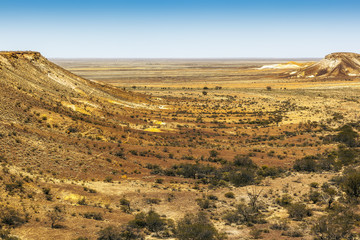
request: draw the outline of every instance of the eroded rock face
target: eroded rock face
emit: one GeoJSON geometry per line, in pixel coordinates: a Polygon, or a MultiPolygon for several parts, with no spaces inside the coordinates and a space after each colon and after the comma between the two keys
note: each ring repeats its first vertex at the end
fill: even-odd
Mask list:
{"type": "Polygon", "coordinates": [[[301,78],[313,78],[317,77],[321,78],[332,77],[353,77],[360,76],[360,54],[352,53],[339,52],[337,53],[333,53],[325,56],[325,58],[318,62],[314,64],[295,72],[290,75],[295,76],[301,78]]]}

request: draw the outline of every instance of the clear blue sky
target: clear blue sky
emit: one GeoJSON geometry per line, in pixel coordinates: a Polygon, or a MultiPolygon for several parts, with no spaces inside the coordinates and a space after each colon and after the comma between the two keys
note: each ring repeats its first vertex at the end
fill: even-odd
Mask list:
{"type": "Polygon", "coordinates": [[[138,58],[232,58],[255,57],[322,57],[330,52],[343,51],[360,52],[360,1],[356,0],[219,0],[109,0],[61,0],[0,0],[0,50],[33,50],[42,52],[47,58],[65,57],[138,58]]]}

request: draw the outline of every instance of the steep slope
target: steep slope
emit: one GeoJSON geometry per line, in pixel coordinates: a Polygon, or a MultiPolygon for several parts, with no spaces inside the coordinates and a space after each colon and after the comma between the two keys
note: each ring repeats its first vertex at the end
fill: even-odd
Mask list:
{"type": "Polygon", "coordinates": [[[295,76],[301,78],[312,78],[316,77],[323,78],[336,78],[353,77],[360,76],[360,54],[352,53],[338,52],[340,53],[333,53],[328,55],[320,61],[307,67],[301,69],[290,74],[291,76],[295,76]]]}
{"type": "Polygon", "coordinates": [[[127,136],[126,141],[130,143],[137,140],[138,129],[137,131],[138,120],[130,117],[139,112],[145,113],[154,109],[159,109],[160,106],[153,104],[151,99],[147,95],[138,94],[115,87],[87,80],[77,76],[49,61],[38,52],[0,52],[0,155],[6,158],[11,162],[19,166],[25,166],[42,171],[46,170],[64,176],[90,177],[96,175],[101,176],[104,172],[111,171],[107,168],[92,168],[92,172],[78,172],[79,163],[87,159],[91,165],[103,160],[99,155],[103,155],[99,149],[98,155],[89,158],[87,140],[98,140],[110,145],[108,147],[117,151],[121,136],[127,136]],[[54,159],[61,162],[54,164],[54,159]],[[65,159],[72,160],[62,162],[65,159]]]}
{"type": "Polygon", "coordinates": [[[55,106],[64,106],[70,108],[75,111],[79,111],[84,114],[90,115],[92,111],[99,111],[108,104],[114,105],[115,104],[126,107],[142,107],[146,108],[150,107],[149,102],[144,96],[121,90],[117,88],[101,84],[84,79],[69,72],[44,58],[39,52],[0,52],[0,85],[4,92],[9,93],[14,91],[31,98],[34,104],[37,101],[55,106]]]}

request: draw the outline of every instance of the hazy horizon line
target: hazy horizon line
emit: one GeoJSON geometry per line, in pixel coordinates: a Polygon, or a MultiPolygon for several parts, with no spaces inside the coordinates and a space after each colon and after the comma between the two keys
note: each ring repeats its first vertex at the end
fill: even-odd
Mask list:
{"type": "Polygon", "coordinates": [[[185,58],[173,57],[117,57],[74,57],[48,57],[48,59],[55,60],[109,60],[316,60],[323,59],[320,57],[239,57],[235,58],[219,57],[189,57],[185,58]]]}

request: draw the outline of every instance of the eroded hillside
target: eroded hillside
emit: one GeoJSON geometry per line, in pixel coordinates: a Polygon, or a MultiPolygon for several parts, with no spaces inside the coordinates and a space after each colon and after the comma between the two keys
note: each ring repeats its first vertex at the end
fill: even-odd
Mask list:
{"type": "Polygon", "coordinates": [[[360,77],[360,55],[355,53],[340,53],[333,53],[326,56],[320,61],[309,66],[307,66],[297,71],[292,72],[290,75],[303,78],[316,78],[314,77],[321,78],[345,78],[360,77]]]}

